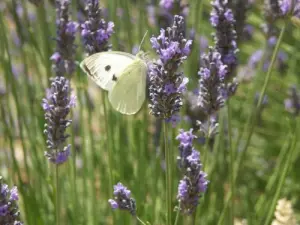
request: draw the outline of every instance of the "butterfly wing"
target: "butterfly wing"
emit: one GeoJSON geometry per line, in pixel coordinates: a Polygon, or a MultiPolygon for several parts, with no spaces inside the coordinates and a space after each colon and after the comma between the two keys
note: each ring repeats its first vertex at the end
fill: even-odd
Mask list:
{"type": "Polygon", "coordinates": [[[131,115],[137,113],[141,108],[146,96],[146,81],[147,67],[146,63],[142,60],[136,57],[136,60],[125,69],[120,76],[118,80],[112,89],[109,93],[109,100],[113,108],[123,114],[131,115]]]}
{"type": "Polygon", "coordinates": [[[81,62],[80,66],[85,73],[103,89],[107,90],[111,90],[113,86],[123,70],[135,60],[135,56],[128,53],[121,52],[115,51],[96,53],[88,57],[81,62]]]}

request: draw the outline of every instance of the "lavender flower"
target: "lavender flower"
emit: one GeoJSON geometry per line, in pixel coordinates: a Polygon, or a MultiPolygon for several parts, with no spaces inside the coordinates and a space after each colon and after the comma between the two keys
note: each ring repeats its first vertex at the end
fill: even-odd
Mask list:
{"type": "Polygon", "coordinates": [[[170,11],[173,7],[174,1],[175,0],[160,0],[160,1],[159,5],[166,10],[170,11]]]}
{"type": "Polygon", "coordinates": [[[126,188],[128,187],[126,187],[119,182],[117,185],[114,185],[114,199],[109,199],[108,201],[113,209],[119,209],[127,211],[129,211],[133,217],[134,216],[136,215],[136,207],[135,200],[129,196],[131,196],[131,191],[126,188]]]}
{"type": "Polygon", "coordinates": [[[235,29],[237,34],[237,37],[238,41],[245,40],[249,39],[249,30],[249,25],[246,25],[245,22],[247,17],[247,13],[249,9],[253,2],[248,0],[237,0],[234,4],[234,10],[233,8],[234,13],[234,17],[236,21],[235,25],[235,29]]]}
{"type": "Polygon", "coordinates": [[[187,164],[187,160],[186,158],[192,153],[193,147],[192,145],[193,141],[196,137],[193,133],[193,129],[188,130],[190,131],[185,131],[182,129],[181,128],[179,135],[175,138],[180,141],[179,150],[179,155],[177,158],[179,168],[185,168],[187,164]]]}
{"type": "Polygon", "coordinates": [[[265,11],[265,15],[266,17],[269,21],[274,20],[282,16],[281,9],[279,2],[279,0],[265,0],[264,7],[265,11]]]}
{"type": "Polygon", "coordinates": [[[221,59],[223,63],[228,66],[227,67],[226,80],[233,76],[233,72],[237,65],[237,60],[236,53],[238,50],[236,41],[237,37],[236,32],[234,28],[235,22],[234,16],[232,11],[229,7],[229,4],[227,0],[214,0],[212,3],[213,8],[210,19],[212,25],[216,30],[214,38],[216,46],[216,50],[221,54],[221,59]]]}
{"type": "Polygon", "coordinates": [[[184,20],[183,17],[175,15],[174,19],[174,23],[172,27],[169,27],[165,30],[161,28],[160,34],[157,38],[153,36],[150,40],[153,48],[159,56],[159,60],[150,65],[149,71],[150,85],[149,89],[150,101],[149,107],[150,109],[150,113],[157,117],[166,119],[171,117],[174,114],[179,111],[182,105],[182,94],[185,90],[188,79],[184,77],[183,73],[177,71],[179,67],[184,61],[190,53],[191,40],[186,40],[183,35],[184,20]]]}
{"type": "Polygon", "coordinates": [[[189,12],[188,6],[189,6],[188,4],[184,4],[182,0],[160,0],[159,4],[162,9],[166,12],[170,13],[174,15],[179,15],[185,17],[188,15],[188,10],[189,12]]]}
{"type": "Polygon", "coordinates": [[[65,162],[68,158],[70,154],[70,145],[63,147],[65,142],[68,137],[65,133],[66,128],[71,125],[71,120],[66,119],[70,111],[71,107],[74,107],[76,98],[75,96],[70,96],[70,86],[69,82],[66,78],[62,77],[57,77],[52,80],[51,88],[45,99],[43,99],[43,103],[42,105],[45,112],[45,118],[47,122],[45,125],[45,133],[47,137],[47,145],[48,151],[45,152],[45,156],[54,164],[61,164],[65,162]]]}
{"type": "MultiPolygon", "coordinates": [[[[181,0],[160,0],[159,4],[160,6],[157,17],[158,27],[163,28],[171,27],[173,22],[173,16],[175,15],[179,15],[183,17],[184,19],[188,15],[189,7],[189,5],[182,2],[185,2],[181,0]]],[[[183,24],[183,33],[185,37],[185,35],[186,27],[183,24]]]]}
{"type": "Polygon", "coordinates": [[[90,55],[95,53],[110,50],[111,46],[107,44],[109,39],[113,33],[114,23],[112,22],[108,22],[108,23],[103,19],[101,17],[101,9],[99,8],[99,4],[98,0],[86,0],[87,4],[86,10],[88,14],[88,19],[81,25],[82,29],[81,33],[83,40],[86,52],[90,55]]]}
{"type": "Polygon", "coordinates": [[[202,170],[202,165],[200,159],[200,153],[194,149],[192,144],[193,140],[196,136],[192,134],[193,130],[191,130],[185,133],[182,129],[176,139],[180,140],[178,161],[179,163],[179,167],[184,177],[180,181],[178,187],[178,191],[177,198],[180,204],[180,211],[185,214],[192,214],[196,208],[199,203],[199,199],[206,190],[207,189],[208,181],[206,178],[208,176],[202,170]]]}
{"type": "Polygon", "coordinates": [[[18,192],[17,187],[13,187],[10,191],[8,185],[3,182],[3,179],[0,175],[0,224],[7,225],[21,225],[24,223],[20,222],[20,211],[19,211],[17,202],[19,198],[18,196],[18,192]]]}
{"type": "Polygon", "coordinates": [[[269,23],[271,23],[280,18],[283,18],[290,15],[295,17],[300,18],[300,1],[298,0],[265,0],[265,16],[269,23]]]}
{"type": "Polygon", "coordinates": [[[289,97],[290,98],[285,99],[284,103],[285,105],[285,109],[289,112],[295,116],[298,116],[300,111],[300,93],[297,89],[296,86],[291,86],[288,93],[289,97]]]}
{"type": "MultiPolygon", "coordinates": [[[[252,25],[248,24],[246,24],[243,29],[242,36],[243,40],[250,41],[248,40],[252,40],[253,36],[254,28],[252,25]]],[[[239,36],[238,37],[239,39],[239,36]]]]}
{"type": "Polygon", "coordinates": [[[75,55],[75,50],[76,48],[74,44],[75,38],[75,33],[77,32],[78,24],[75,22],[70,20],[69,15],[69,10],[70,0],[56,0],[56,11],[57,15],[56,24],[57,28],[56,47],[56,51],[50,58],[53,62],[53,69],[57,77],[58,76],[65,76],[65,74],[71,75],[75,69],[75,63],[74,59],[75,55]]]}
{"type": "Polygon", "coordinates": [[[198,104],[203,111],[208,115],[210,115],[217,111],[224,106],[225,98],[224,94],[225,86],[224,82],[227,71],[227,66],[222,63],[221,58],[221,54],[211,47],[208,54],[203,55],[202,59],[203,61],[203,67],[201,67],[198,73],[200,77],[199,86],[199,93],[198,104]]]}

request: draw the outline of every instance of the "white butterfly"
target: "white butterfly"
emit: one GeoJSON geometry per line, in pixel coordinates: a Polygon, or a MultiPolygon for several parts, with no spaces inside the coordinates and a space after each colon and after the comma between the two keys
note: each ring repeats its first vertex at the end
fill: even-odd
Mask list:
{"type": "Polygon", "coordinates": [[[144,53],[139,52],[136,56],[128,53],[116,51],[110,51],[108,52],[104,52],[93,54],[82,61],[80,65],[84,72],[103,89],[109,91],[109,100],[113,108],[123,114],[131,115],[137,113],[141,108],[146,97],[146,84],[147,64],[140,56],[144,53]]]}

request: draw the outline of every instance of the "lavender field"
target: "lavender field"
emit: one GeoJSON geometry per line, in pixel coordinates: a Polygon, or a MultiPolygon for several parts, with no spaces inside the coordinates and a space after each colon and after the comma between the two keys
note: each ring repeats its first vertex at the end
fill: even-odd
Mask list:
{"type": "Polygon", "coordinates": [[[0,225],[129,225],[300,225],[300,25],[300,0],[0,0],[0,225]]]}

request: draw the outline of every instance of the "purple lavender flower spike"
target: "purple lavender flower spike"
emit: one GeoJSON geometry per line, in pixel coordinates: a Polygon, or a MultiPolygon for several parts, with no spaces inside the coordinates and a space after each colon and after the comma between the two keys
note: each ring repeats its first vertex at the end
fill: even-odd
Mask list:
{"type": "Polygon", "coordinates": [[[104,51],[108,51],[111,47],[108,43],[109,40],[114,31],[114,22],[107,22],[102,18],[101,11],[99,7],[99,0],[86,0],[87,5],[86,10],[88,15],[88,19],[81,25],[82,31],[81,29],[81,34],[85,48],[86,52],[90,55],[96,53],[104,51]]]}
{"type": "Polygon", "coordinates": [[[130,212],[132,216],[135,216],[136,214],[136,206],[135,201],[132,197],[131,199],[131,191],[127,189],[124,185],[119,182],[117,185],[114,185],[114,199],[109,199],[108,201],[113,209],[118,209],[128,211],[130,212]]]}
{"type": "Polygon", "coordinates": [[[280,7],[279,0],[265,0],[264,8],[266,17],[269,21],[274,20],[280,17],[281,15],[281,11],[280,7]]]}
{"type": "Polygon", "coordinates": [[[226,80],[232,78],[235,69],[237,65],[237,59],[236,54],[238,50],[237,47],[237,41],[236,43],[237,37],[236,32],[234,27],[235,25],[235,21],[232,10],[229,8],[229,4],[227,0],[215,0],[211,3],[213,7],[210,20],[212,25],[216,30],[214,37],[216,49],[221,55],[222,62],[227,65],[227,69],[226,80]]]}
{"type": "Polygon", "coordinates": [[[75,96],[70,96],[70,86],[69,82],[66,78],[62,77],[57,77],[52,80],[51,88],[47,96],[43,100],[42,106],[45,112],[45,116],[46,122],[44,134],[45,133],[47,137],[47,146],[48,150],[45,152],[45,156],[54,164],[61,164],[65,162],[68,158],[70,154],[70,145],[63,147],[64,144],[68,136],[65,132],[66,128],[71,125],[72,120],[66,119],[69,113],[71,108],[75,106],[75,96]]]}
{"type": "MultiPolygon", "coordinates": [[[[166,29],[167,27],[171,27],[173,23],[173,19],[174,15],[178,15],[184,18],[184,20],[187,16],[189,12],[189,4],[184,1],[180,0],[160,0],[159,3],[160,9],[159,7],[157,18],[157,26],[161,28],[166,29]]],[[[182,27],[183,31],[183,35],[186,37],[186,28],[185,23],[182,27]]],[[[152,4],[154,4],[154,1],[152,1],[152,4]]],[[[190,39],[194,39],[191,36],[190,39]]]]}
{"type": "Polygon", "coordinates": [[[289,92],[288,94],[289,98],[285,99],[284,103],[285,105],[285,109],[293,115],[296,116],[298,116],[300,111],[300,93],[296,86],[294,85],[289,88],[289,92]]]}
{"type": "Polygon", "coordinates": [[[212,48],[210,48],[208,54],[202,56],[203,63],[203,67],[201,67],[198,73],[200,77],[199,86],[199,91],[198,104],[204,112],[208,115],[210,115],[217,111],[224,106],[225,98],[224,94],[225,86],[224,82],[227,71],[227,66],[223,64],[221,60],[221,56],[219,52],[212,48]]]}
{"type": "Polygon", "coordinates": [[[13,187],[10,192],[10,200],[13,201],[17,201],[19,199],[18,195],[18,191],[17,187],[13,187]]]}
{"type": "Polygon", "coordinates": [[[294,16],[298,18],[300,18],[300,13],[299,15],[300,9],[300,2],[299,0],[265,0],[265,16],[269,23],[271,23],[280,18],[283,18],[289,16],[294,16]],[[293,1],[294,1],[294,5],[293,6],[293,1]]]}
{"type": "Polygon", "coordinates": [[[53,62],[53,69],[57,77],[58,76],[65,76],[66,74],[70,75],[74,72],[75,68],[75,60],[74,62],[75,52],[76,48],[74,44],[75,39],[75,35],[77,31],[78,25],[76,22],[70,20],[69,15],[69,10],[70,0],[56,0],[56,11],[57,15],[56,20],[57,31],[56,44],[56,51],[50,58],[53,62]]]}
{"type": "Polygon", "coordinates": [[[3,179],[0,175],[0,224],[9,225],[23,225],[23,224],[20,220],[20,211],[19,211],[17,202],[19,198],[18,196],[18,192],[17,187],[13,187],[10,191],[8,185],[4,183],[3,179]]]}
{"type": "Polygon", "coordinates": [[[235,28],[237,35],[238,42],[242,40],[247,40],[251,39],[251,33],[249,29],[249,25],[246,25],[245,22],[247,17],[247,13],[253,2],[248,0],[238,0],[233,4],[234,17],[236,21],[235,26],[235,28]]]}
{"type": "Polygon", "coordinates": [[[179,111],[182,105],[182,94],[185,90],[185,87],[188,81],[184,76],[182,72],[177,71],[179,67],[186,59],[190,52],[191,40],[186,40],[183,35],[184,23],[183,17],[175,15],[173,26],[166,29],[161,29],[159,37],[152,37],[150,40],[153,48],[159,56],[159,60],[158,60],[149,66],[149,72],[150,86],[149,88],[150,104],[149,103],[150,113],[159,118],[167,119],[179,111]]]}
{"type": "Polygon", "coordinates": [[[196,136],[192,134],[193,130],[186,132],[180,129],[180,133],[176,139],[180,140],[179,150],[179,154],[178,158],[179,168],[181,170],[183,177],[180,181],[178,187],[178,191],[177,198],[180,204],[179,210],[185,214],[192,214],[196,209],[199,203],[199,200],[206,190],[208,185],[207,175],[202,170],[202,165],[200,159],[200,153],[194,149],[192,144],[193,140],[196,136]]]}
{"type": "Polygon", "coordinates": [[[166,10],[170,11],[173,7],[174,1],[175,0],[160,0],[160,1],[159,5],[166,10]]]}

